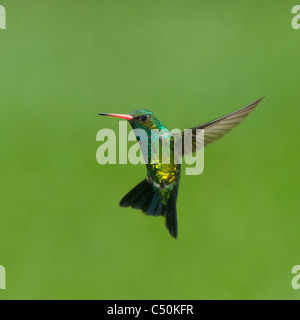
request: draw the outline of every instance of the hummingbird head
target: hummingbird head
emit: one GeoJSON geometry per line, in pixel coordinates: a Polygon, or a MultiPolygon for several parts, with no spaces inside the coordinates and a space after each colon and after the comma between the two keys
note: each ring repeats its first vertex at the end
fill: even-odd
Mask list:
{"type": "Polygon", "coordinates": [[[144,109],[138,109],[140,110],[135,110],[129,113],[128,115],[124,114],[120,114],[100,113],[99,115],[116,117],[128,120],[131,125],[133,129],[142,129],[146,131],[148,133],[153,129],[159,129],[163,128],[163,126],[156,116],[155,117],[154,113],[148,110],[144,109]]]}

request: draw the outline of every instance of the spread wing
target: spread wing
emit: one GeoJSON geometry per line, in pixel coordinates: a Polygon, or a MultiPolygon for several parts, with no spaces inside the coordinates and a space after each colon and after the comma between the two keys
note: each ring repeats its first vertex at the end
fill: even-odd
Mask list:
{"type": "Polygon", "coordinates": [[[189,146],[188,150],[192,150],[194,152],[201,147],[206,146],[222,137],[229,132],[243,121],[256,107],[261,101],[262,101],[263,97],[255,102],[239,110],[217,119],[201,125],[193,127],[184,134],[185,131],[181,132],[182,146],[183,154],[184,152],[184,139],[186,139],[186,145],[189,146]],[[204,128],[204,134],[202,133],[204,128]],[[192,142],[192,148],[190,145],[192,142]]]}

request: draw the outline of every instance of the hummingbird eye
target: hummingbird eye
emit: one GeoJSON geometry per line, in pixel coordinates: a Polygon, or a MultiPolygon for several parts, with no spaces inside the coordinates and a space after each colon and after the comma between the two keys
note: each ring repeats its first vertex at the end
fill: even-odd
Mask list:
{"type": "Polygon", "coordinates": [[[149,116],[145,114],[141,116],[141,120],[143,121],[147,121],[149,117],[147,117],[149,116]]]}

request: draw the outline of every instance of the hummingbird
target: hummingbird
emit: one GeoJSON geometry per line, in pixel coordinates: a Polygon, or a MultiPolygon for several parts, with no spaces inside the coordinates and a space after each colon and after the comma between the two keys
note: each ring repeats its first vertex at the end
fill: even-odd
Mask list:
{"type": "MultiPolygon", "coordinates": [[[[180,180],[181,169],[181,165],[174,162],[174,144],[175,138],[165,126],[160,121],[154,113],[145,109],[133,110],[128,114],[100,113],[98,115],[115,117],[127,120],[133,129],[142,129],[146,132],[148,139],[146,142],[141,140],[139,136],[135,135],[143,153],[144,148],[148,149],[148,161],[146,162],[147,174],[146,178],[138,184],[129,192],[125,195],[119,203],[121,207],[129,207],[142,210],[146,215],[157,216],[164,216],[166,220],[166,226],[172,237],[177,238],[178,234],[177,211],[177,206],[176,206],[180,180]],[[153,146],[151,143],[151,129],[158,129],[160,133],[157,139],[161,139],[164,136],[168,136],[171,141],[164,157],[169,157],[167,163],[161,161],[163,151],[160,144],[159,151],[160,156],[159,161],[151,161],[150,157],[153,146]],[[144,144],[142,149],[142,142],[144,144]]],[[[204,140],[202,146],[206,146],[222,137],[243,121],[257,106],[261,102],[262,98],[245,107],[234,112],[206,123],[193,127],[189,130],[191,137],[191,152],[195,152],[198,148],[197,137],[198,130],[204,130],[204,140]]],[[[179,137],[184,142],[186,136],[182,130],[179,137]]],[[[183,156],[184,150],[181,151],[183,156]]],[[[152,138],[156,136],[152,135],[152,138]]]]}

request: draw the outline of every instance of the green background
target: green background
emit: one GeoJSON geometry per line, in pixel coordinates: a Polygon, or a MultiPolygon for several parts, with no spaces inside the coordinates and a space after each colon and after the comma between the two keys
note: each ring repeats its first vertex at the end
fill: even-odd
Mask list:
{"type": "Polygon", "coordinates": [[[298,1],[179,1],[175,0],[143,1],[52,0],[48,1],[1,0],[7,11],[7,30],[0,30],[0,179],[0,264],[7,268],[7,290],[0,290],[0,299],[300,299],[300,292],[292,289],[292,266],[300,264],[299,245],[300,216],[299,211],[299,70],[300,30],[291,29],[292,8],[298,1]],[[100,112],[126,113],[139,107],[149,108],[170,128],[188,128],[239,109],[264,95],[268,96],[240,127],[205,150],[205,170],[201,176],[182,176],[178,203],[179,237],[176,241],[168,234],[162,218],[146,217],[137,210],[119,208],[118,201],[146,175],[143,165],[99,165],[96,161],[96,133],[103,128],[118,129],[118,120],[96,116],[100,112]]]}

